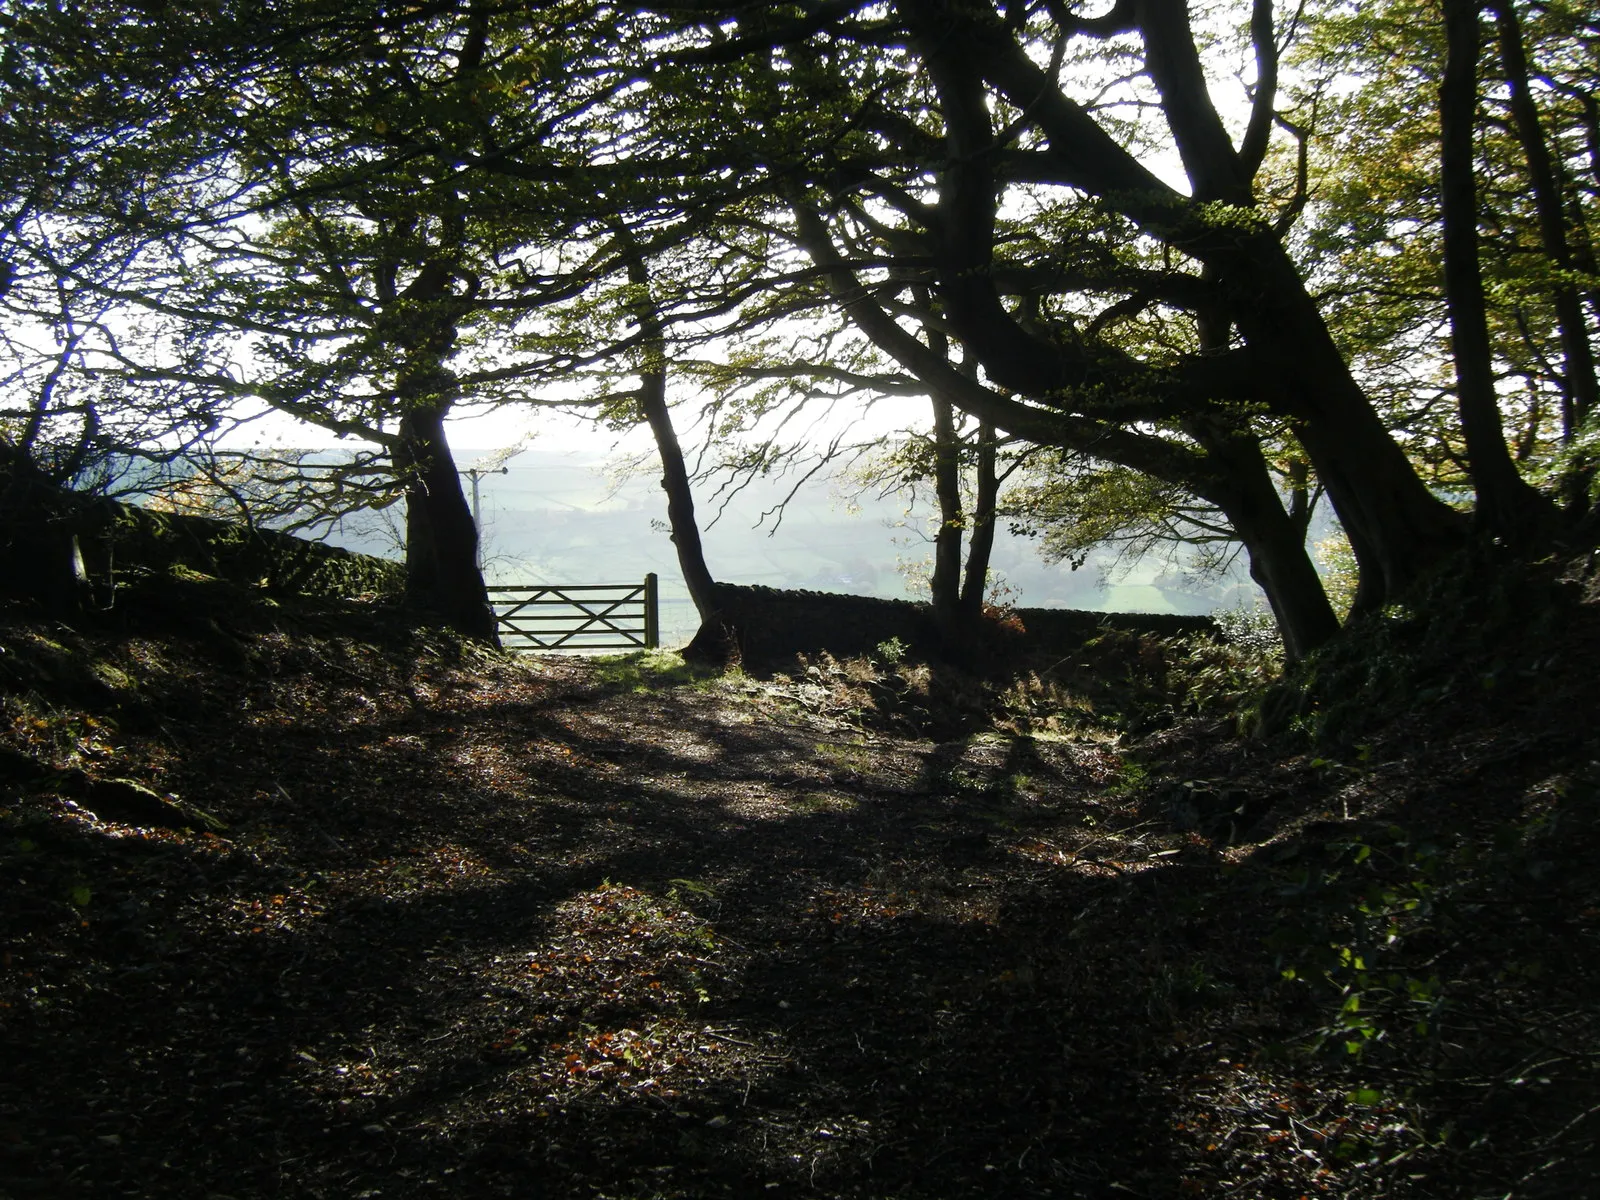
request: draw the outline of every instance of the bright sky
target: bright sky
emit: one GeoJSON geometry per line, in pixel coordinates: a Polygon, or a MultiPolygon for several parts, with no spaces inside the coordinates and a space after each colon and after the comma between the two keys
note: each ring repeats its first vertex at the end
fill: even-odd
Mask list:
{"type": "MultiPolygon", "coordinates": [[[[465,407],[447,421],[447,437],[460,458],[459,467],[471,467],[478,456],[518,445],[623,459],[654,452],[648,427],[642,424],[623,435],[578,416],[552,409],[507,405],[475,413],[465,407]]],[[[844,431],[858,438],[889,435],[912,426],[925,427],[929,424],[927,405],[913,398],[880,402],[865,412],[860,405],[841,402],[838,412],[819,419],[809,434],[817,444],[844,431]]],[[[232,441],[297,449],[353,449],[357,444],[282,414],[268,413],[232,441]]],[[[686,453],[692,456],[700,441],[696,430],[688,424],[696,406],[692,400],[677,411],[678,432],[686,453]]]]}
{"type": "MultiPolygon", "coordinates": [[[[447,434],[452,446],[486,450],[499,449],[525,442],[549,449],[568,449],[599,453],[609,452],[618,442],[617,435],[584,420],[555,411],[504,407],[474,415],[454,416],[447,421],[447,434]]],[[[250,425],[242,436],[250,443],[297,449],[353,449],[356,443],[281,413],[269,413],[250,425]]],[[[647,429],[629,433],[624,451],[647,448],[649,444],[647,429]]]]}

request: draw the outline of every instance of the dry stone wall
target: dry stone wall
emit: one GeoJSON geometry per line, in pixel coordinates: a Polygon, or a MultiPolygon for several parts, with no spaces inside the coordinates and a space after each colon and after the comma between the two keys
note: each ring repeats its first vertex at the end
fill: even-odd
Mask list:
{"type": "MultiPolygon", "coordinates": [[[[930,655],[936,651],[939,639],[929,605],[911,601],[745,585],[717,584],[717,598],[725,619],[739,631],[741,651],[747,664],[778,665],[798,655],[826,651],[839,658],[875,654],[879,645],[896,637],[915,654],[930,655]]],[[[991,632],[998,646],[1046,652],[1053,648],[1068,650],[1111,628],[1167,636],[1216,630],[1210,617],[1157,614],[1112,614],[1074,610],[1025,608],[1006,613],[1016,619],[992,622],[991,632]]]]}

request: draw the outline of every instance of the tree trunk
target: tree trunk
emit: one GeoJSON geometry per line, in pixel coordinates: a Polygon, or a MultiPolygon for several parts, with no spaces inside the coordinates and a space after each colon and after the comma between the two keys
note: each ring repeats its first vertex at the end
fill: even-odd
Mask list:
{"type": "Polygon", "coordinates": [[[1505,439],[1494,378],[1479,253],[1474,151],[1477,104],[1477,66],[1480,44],[1477,0],[1443,0],[1447,52],[1440,92],[1441,166],[1441,205],[1446,300],[1450,319],[1458,405],[1477,502],[1479,527],[1519,545],[1537,533],[1543,500],[1520,476],[1505,439]]]}
{"type": "MultiPolygon", "coordinates": [[[[457,342],[460,311],[450,292],[453,271],[451,255],[444,253],[421,264],[415,278],[401,295],[392,315],[386,305],[378,332],[403,355],[394,386],[400,414],[397,443],[392,453],[395,468],[406,489],[406,592],[408,600],[435,613],[457,632],[499,647],[496,617],[489,603],[479,562],[476,525],[445,435],[444,422],[458,394],[456,380],[444,365],[457,342]]],[[[457,249],[464,230],[458,218],[453,223],[457,249]]]]}
{"type": "Polygon", "coordinates": [[[932,400],[934,419],[934,484],[939,513],[934,542],[934,565],[930,581],[932,608],[945,654],[956,661],[964,661],[971,648],[971,630],[963,624],[960,588],[964,516],[960,490],[960,449],[955,433],[953,407],[949,401],[936,396],[932,400]]]}
{"type": "Polygon", "coordinates": [[[1289,419],[1351,541],[1362,574],[1356,605],[1361,612],[1390,602],[1464,539],[1467,520],[1429,491],[1360,388],[1282,245],[1268,232],[1243,237],[1234,252],[1221,258],[1219,274],[1232,302],[1230,307],[1254,360],[1263,400],[1289,419]]]}
{"type": "Polygon", "coordinates": [[[406,486],[406,594],[410,601],[439,615],[449,627],[467,636],[499,646],[497,628],[477,559],[477,532],[444,431],[444,417],[450,405],[417,401],[407,406],[401,418],[394,463],[406,486]]]}
{"type": "MultiPolygon", "coordinates": [[[[1057,181],[1105,201],[1152,235],[1212,268],[1260,379],[1259,397],[1292,423],[1360,557],[1363,606],[1380,605],[1407,587],[1465,536],[1465,521],[1427,489],[1351,374],[1296,266],[1272,229],[1211,220],[1192,203],[1194,196],[1247,209],[1254,205],[1251,179],[1210,99],[1185,5],[1175,0],[1131,5],[1122,15],[1133,18],[1147,39],[1146,67],[1158,89],[1194,194],[1188,198],[1161,181],[1114,140],[1091,112],[1069,99],[989,10],[942,0],[900,0],[941,92],[956,190],[940,196],[940,219],[965,238],[964,257],[952,259],[940,287],[959,298],[984,287],[986,302],[951,317],[998,325],[1004,316],[984,278],[992,262],[994,179],[983,174],[994,157],[994,130],[980,80],[1003,93],[1047,138],[1036,159],[1057,181]]],[[[983,346],[990,375],[1010,373],[1006,358],[1041,354],[1019,328],[1006,328],[1001,336],[964,339],[983,346]]]]}
{"type": "MultiPolygon", "coordinates": [[[[1216,274],[1228,300],[1227,308],[1262,374],[1262,398],[1291,421],[1357,551],[1362,577],[1361,602],[1375,607],[1398,595],[1459,541],[1463,534],[1461,517],[1428,490],[1353,377],[1299,271],[1275,231],[1263,225],[1245,232],[1201,216],[1197,223],[1191,218],[1166,235],[1216,274]]],[[[1145,0],[1132,6],[1147,46],[1146,65],[1162,97],[1167,122],[1197,198],[1248,208],[1256,206],[1252,163],[1239,156],[1211,98],[1188,7],[1182,0],[1145,0]]],[[[1163,224],[1160,207],[1136,198],[1134,219],[1163,224]]],[[[1255,34],[1260,39],[1271,24],[1262,22],[1255,34]]],[[[1258,111],[1271,98],[1257,96],[1258,111]]]]}
{"type": "MultiPolygon", "coordinates": [[[[1564,364],[1563,440],[1572,441],[1578,429],[1600,402],[1600,386],[1596,379],[1594,357],[1579,293],[1569,282],[1574,264],[1560,189],[1529,82],[1530,73],[1519,20],[1513,0],[1490,0],[1489,6],[1495,14],[1500,54],[1509,87],[1513,122],[1528,165],[1532,197],[1536,207],[1543,250],[1558,274],[1554,300],[1564,364]]],[[[1447,4],[1447,22],[1451,6],[1460,7],[1460,0],[1447,4]]]]}
{"type": "Polygon", "coordinates": [[[645,360],[640,372],[639,404],[654,437],[662,469],[661,485],[667,497],[668,521],[682,574],[700,620],[698,631],[683,652],[686,659],[727,666],[740,661],[739,633],[725,618],[718,603],[715,583],[706,562],[696,517],[690,478],[668,405],[665,331],[649,291],[649,269],[627,229],[618,229],[617,240],[627,264],[630,282],[640,291],[634,306],[645,360]]]}
{"type": "Polygon", "coordinates": [[[661,485],[666,494],[669,526],[682,574],[700,620],[699,630],[684,651],[685,658],[728,665],[739,661],[739,635],[723,616],[717,600],[715,582],[707,566],[696,519],[691,484],[685,461],[673,426],[665,392],[665,369],[645,371],[640,401],[655,440],[662,468],[661,485]]]}
{"type": "Polygon", "coordinates": [[[963,619],[972,627],[976,627],[982,617],[994,542],[999,483],[997,472],[997,432],[993,423],[979,420],[979,439],[976,470],[977,480],[975,501],[968,546],[964,580],[960,600],[963,619]]]}
{"type": "Polygon", "coordinates": [[[1196,435],[1220,469],[1223,482],[1203,495],[1222,509],[1249,556],[1251,576],[1266,595],[1284,643],[1285,658],[1292,663],[1336,636],[1340,626],[1305,544],[1305,526],[1283,505],[1257,438],[1246,435],[1208,436],[1198,431],[1196,435]]]}
{"type": "MultiPolygon", "coordinates": [[[[1340,624],[1304,543],[1310,517],[1305,485],[1306,465],[1300,461],[1292,479],[1292,503],[1286,510],[1257,436],[1208,422],[1195,422],[1188,428],[1220,475],[1216,490],[1206,497],[1221,507],[1248,554],[1251,576],[1266,595],[1282,640],[1286,661],[1295,662],[1335,636],[1340,624]]],[[[1233,325],[1226,315],[1214,309],[1203,309],[1196,313],[1198,338],[1204,352],[1219,353],[1226,349],[1233,325]]],[[[1215,269],[1207,267],[1206,278],[1215,279],[1215,269]]]]}

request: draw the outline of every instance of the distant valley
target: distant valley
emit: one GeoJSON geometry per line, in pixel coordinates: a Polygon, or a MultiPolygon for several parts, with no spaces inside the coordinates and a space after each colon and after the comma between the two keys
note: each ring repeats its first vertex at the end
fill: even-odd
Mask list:
{"type": "MultiPolygon", "coordinates": [[[[661,579],[663,639],[670,645],[690,637],[696,624],[666,527],[665,501],[654,471],[612,480],[602,454],[530,449],[509,461],[507,473],[481,476],[479,494],[485,545],[485,574],[491,584],[633,582],[654,571],[661,579]]],[[[729,582],[893,597],[921,598],[931,547],[925,537],[927,509],[906,515],[903,501],[866,496],[848,504],[828,482],[810,481],[789,502],[775,531],[773,516],[755,528],[762,513],[775,507],[793,484],[761,479],[737,494],[719,519],[709,498],[696,496],[708,562],[715,577],[729,582]]],[[[1097,611],[1202,612],[1254,603],[1257,592],[1240,565],[1225,579],[1202,586],[1161,562],[1140,563],[1125,574],[1115,569],[1115,553],[1096,556],[1078,571],[1041,561],[1036,542],[1000,531],[992,564],[1009,602],[1018,606],[1074,608],[1097,611]]],[[[395,515],[373,514],[347,523],[329,539],[350,548],[387,556],[400,553],[395,515]]],[[[458,462],[471,465],[482,453],[470,449],[457,452],[458,462]]]]}

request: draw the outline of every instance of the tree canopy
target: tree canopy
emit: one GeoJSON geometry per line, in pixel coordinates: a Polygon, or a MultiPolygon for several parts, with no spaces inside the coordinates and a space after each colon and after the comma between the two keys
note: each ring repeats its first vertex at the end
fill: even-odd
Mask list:
{"type": "MultiPolygon", "coordinates": [[[[663,422],[666,364],[712,406],[719,441],[819,395],[932,396],[936,417],[959,409],[999,435],[1052,449],[1057,466],[1058,546],[1126,526],[1116,506],[1138,496],[1142,514],[1204,514],[1202,534],[1241,542],[1293,656],[1331,639],[1339,624],[1305,547],[1309,496],[1327,497],[1360,567],[1356,612],[1387,605],[1452,550],[1481,535],[1529,552],[1592,527],[1597,122],[1592,21],[1565,6],[1394,0],[1375,6],[1273,4],[846,2],[503,5],[487,0],[419,4],[143,5],[106,0],[70,9],[22,2],[5,14],[0,88],[19,135],[4,148],[4,302],[11,316],[6,437],[15,454],[71,480],[129,453],[188,465],[215,453],[217,435],[264,405],[378,448],[338,490],[359,503],[406,497],[412,590],[463,629],[487,632],[474,533],[446,441],[445,420],[459,404],[588,403],[611,420],[663,422]]],[[[782,448],[770,439],[742,462],[766,470],[782,448]]]]}

